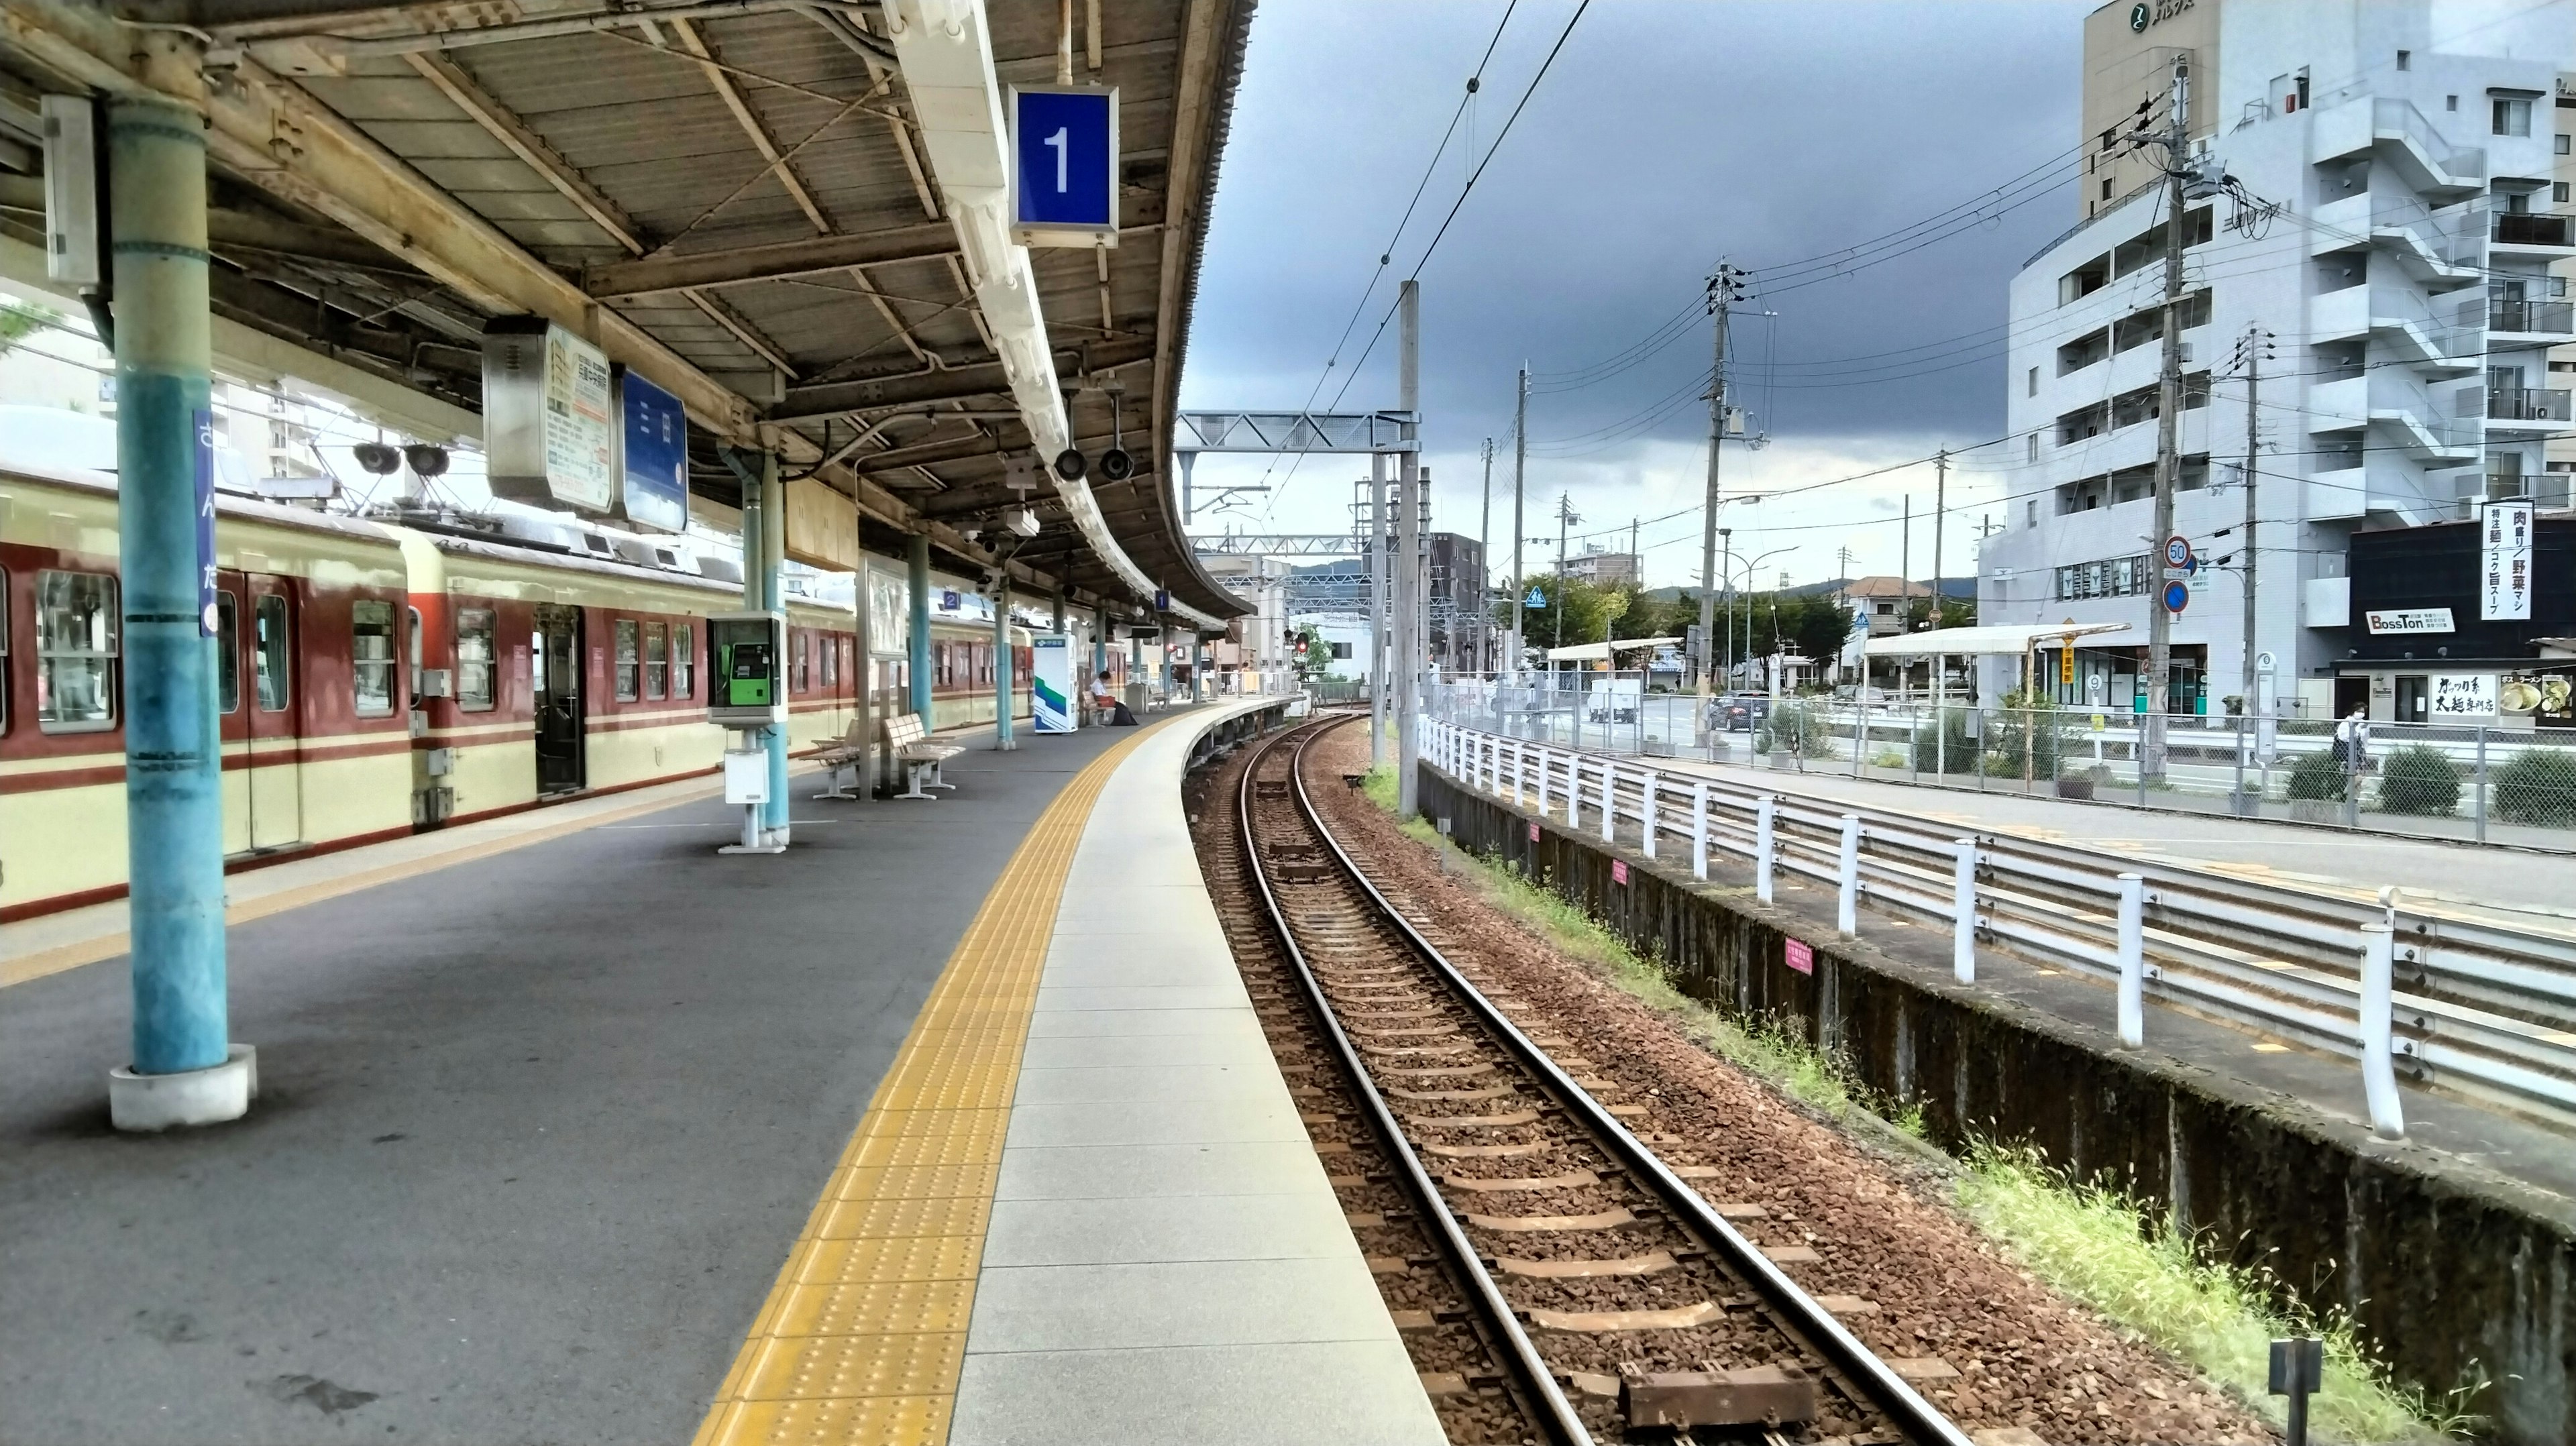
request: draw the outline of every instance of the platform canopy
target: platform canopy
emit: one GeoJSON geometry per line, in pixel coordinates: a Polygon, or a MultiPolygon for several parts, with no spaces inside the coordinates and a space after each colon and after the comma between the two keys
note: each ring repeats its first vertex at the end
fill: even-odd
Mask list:
{"type": "Polygon", "coordinates": [[[2064,623],[2056,624],[1996,625],[1943,629],[1868,639],[1862,651],[1868,658],[1916,658],[1938,656],[2024,656],[2034,648],[2067,639],[2130,631],[2127,623],[2064,623]]]}
{"type": "Polygon", "coordinates": [[[1633,639],[1615,639],[1604,642],[1562,646],[1545,650],[1548,663],[1569,662],[1593,662],[1609,660],[1614,652],[1630,652],[1677,645],[1685,640],[1677,637],[1652,637],[1633,639]]]}
{"type": "Polygon", "coordinates": [[[312,0],[0,0],[0,262],[42,256],[32,142],[39,96],[158,93],[207,116],[215,320],[303,355],[274,363],[287,375],[316,370],[418,395],[437,441],[469,434],[481,405],[481,336],[492,318],[538,316],[573,331],[678,399],[691,418],[691,489],[722,518],[741,488],[717,444],[777,452],[798,487],[790,518],[828,517],[836,543],[853,518],[869,549],[900,552],[902,534],[927,533],[946,567],[1007,570],[1026,586],[1131,613],[1167,593],[1176,621],[1211,628],[1252,610],[1198,567],[1169,484],[1177,398],[1208,212],[1251,19],[1252,0],[1130,0],[1076,7],[1040,0],[496,0],[462,5],[312,0]],[[1115,246],[1020,249],[1005,237],[1005,110],[1012,87],[1051,86],[1067,73],[1076,87],[1117,87],[1115,246]],[[138,35],[191,36],[189,66],[146,66],[138,35]],[[1093,461],[1086,479],[1056,479],[1043,462],[1069,443],[1093,461]],[[1116,441],[1136,458],[1132,477],[1108,478],[1098,459],[1116,441]],[[1024,541],[998,524],[1025,504],[1042,525],[1024,541]]]}

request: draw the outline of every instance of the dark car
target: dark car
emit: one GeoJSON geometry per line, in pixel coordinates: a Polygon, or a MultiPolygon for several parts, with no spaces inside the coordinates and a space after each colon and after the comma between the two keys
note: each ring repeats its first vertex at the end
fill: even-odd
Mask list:
{"type": "Polygon", "coordinates": [[[1768,719],[1769,698],[1758,695],[1737,695],[1712,700],[1714,727],[1723,732],[1754,732],[1768,719]]]}

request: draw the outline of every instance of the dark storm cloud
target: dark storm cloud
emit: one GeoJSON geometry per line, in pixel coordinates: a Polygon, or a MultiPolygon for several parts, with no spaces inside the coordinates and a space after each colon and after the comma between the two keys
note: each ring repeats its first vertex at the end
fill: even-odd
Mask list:
{"type": "MultiPolygon", "coordinates": [[[[1455,453],[1508,433],[1514,368],[1568,372],[1617,353],[1687,306],[1721,255],[1760,273],[1908,225],[2073,149],[2082,4],[1671,3],[1597,0],[1423,273],[1425,416],[1433,447],[1455,453]]],[[[1305,401],[1502,12],[1500,3],[1400,5],[1272,1],[1259,12],[1217,198],[1189,356],[1188,403],[1282,406],[1305,401]]],[[[2002,430],[2004,366],[1991,345],[1925,360],[1926,374],[1881,385],[1765,385],[1761,363],[1856,357],[2002,327],[2009,276],[2075,217],[2071,179],[2031,203],[1890,263],[1771,298],[1777,319],[1738,322],[1739,395],[1782,440],[1942,435],[1970,441],[2002,430]]],[[[1608,383],[1533,401],[1532,440],[1579,438],[1648,410],[1707,366],[1709,328],[1697,318],[1671,347],[1608,383]]],[[[1480,156],[1573,9],[1564,1],[1522,5],[1492,62],[1473,116],[1480,156]]],[[[1318,405],[1328,404],[1465,179],[1460,149],[1445,156],[1318,405]]],[[[1346,406],[1394,403],[1391,327],[1351,386],[1346,406]]],[[[1686,398],[1639,438],[1704,437],[1705,409],[1686,398]]]]}

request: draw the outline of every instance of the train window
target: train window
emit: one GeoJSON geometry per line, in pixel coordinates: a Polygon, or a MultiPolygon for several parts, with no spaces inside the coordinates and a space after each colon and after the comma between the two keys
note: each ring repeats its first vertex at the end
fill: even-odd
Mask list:
{"type": "Polygon", "coordinates": [[[676,624],[673,633],[671,691],[674,698],[692,698],[694,691],[694,637],[693,626],[688,624],[676,624]]]}
{"type": "Polygon", "coordinates": [[[99,731],[114,727],[114,669],[118,645],[115,579],[105,575],[62,572],[39,573],[37,595],[37,703],[39,728],[47,732],[99,731]]]}
{"type": "Polygon", "coordinates": [[[828,691],[836,689],[839,678],[839,662],[841,643],[837,637],[826,634],[821,641],[821,666],[823,687],[828,691]]]}
{"type": "Polygon", "coordinates": [[[406,652],[410,693],[415,708],[419,707],[421,680],[424,662],[423,617],[417,607],[406,607],[406,652]]]}
{"type": "Polygon", "coordinates": [[[652,701],[666,698],[669,669],[669,629],[666,623],[652,622],[644,626],[644,696],[652,701]]]}
{"type": "Polygon", "coordinates": [[[812,635],[809,631],[798,633],[795,640],[794,666],[795,670],[794,691],[801,693],[810,691],[812,684],[812,666],[811,661],[812,635]]]}
{"type": "Polygon", "coordinates": [[[396,656],[394,647],[392,605],[382,601],[359,601],[352,604],[352,659],[355,712],[358,717],[385,717],[394,712],[396,656]]]}
{"type": "Polygon", "coordinates": [[[239,632],[238,601],[234,593],[222,590],[217,596],[219,624],[218,633],[217,668],[220,712],[228,714],[238,711],[240,704],[239,632]]]}
{"type": "Polygon", "coordinates": [[[6,570],[0,570],[0,733],[5,733],[8,720],[8,701],[9,697],[7,660],[10,649],[10,635],[8,623],[9,599],[6,570]]]}
{"type": "Polygon", "coordinates": [[[292,659],[287,597],[273,593],[256,596],[254,605],[256,696],[260,711],[281,712],[289,707],[292,659]]]}
{"type": "Polygon", "coordinates": [[[615,698],[621,701],[635,701],[639,696],[641,664],[639,642],[639,623],[632,619],[619,619],[614,622],[615,658],[615,698]]]}
{"type": "Polygon", "coordinates": [[[461,710],[476,711],[491,710],[495,705],[495,672],[494,657],[495,613],[488,609],[465,609],[457,614],[455,648],[457,705],[461,710]]]}

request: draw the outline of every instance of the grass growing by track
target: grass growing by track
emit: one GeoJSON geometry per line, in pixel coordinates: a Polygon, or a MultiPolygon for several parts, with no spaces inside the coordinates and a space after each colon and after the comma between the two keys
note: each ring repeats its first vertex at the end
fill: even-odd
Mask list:
{"type": "MultiPolygon", "coordinates": [[[[2176,1357],[2267,1419],[2281,1422],[2283,1401],[2267,1394],[2269,1340],[2312,1333],[2325,1339],[2325,1388],[2310,1400],[2312,1430],[2320,1441],[2383,1442],[2466,1440],[2480,1423],[2455,1409],[2470,1390],[2445,1403],[2394,1380],[2344,1321],[2283,1308],[2276,1283],[2260,1272],[2201,1262],[2186,1239],[2148,1219],[2115,1192],[2068,1179],[2029,1152],[1978,1141],[1961,1159],[1946,1157],[1955,1202],[1968,1218],[2039,1278],[2176,1357]]],[[[1457,849],[1422,818],[1401,823],[1405,835],[1440,852],[1447,873],[1624,992],[1679,1024],[1690,1039],[1837,1122],[1870,1135],[1894,1132],[1925,1140],[1920,1110],[1878,1098],[1857,1080],[1846,1059],[1769,1020],[1737,1020],[1681,992],[1660,959],[1638,953],[1584,910],[1503,862],[1457,849]]],[[[1397,806],[1393,768],[1381,765],[1363,781],[1366,795],[1392,816],[1397,806]]]]}

